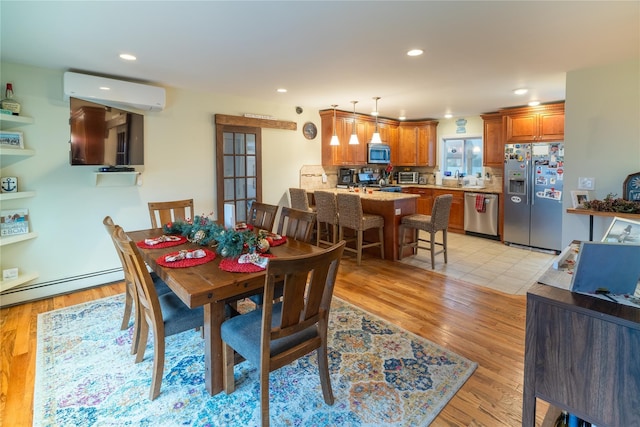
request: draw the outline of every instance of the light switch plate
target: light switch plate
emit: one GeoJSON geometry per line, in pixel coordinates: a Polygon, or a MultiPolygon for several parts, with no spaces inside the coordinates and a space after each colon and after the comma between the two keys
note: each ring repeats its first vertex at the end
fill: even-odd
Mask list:
{"type": "Polygon", "coordinates": [[[591,177],[579,177],[578,180],[578,189],[581,190],[594,190],[595,188],[595,178],[591,177]]]}

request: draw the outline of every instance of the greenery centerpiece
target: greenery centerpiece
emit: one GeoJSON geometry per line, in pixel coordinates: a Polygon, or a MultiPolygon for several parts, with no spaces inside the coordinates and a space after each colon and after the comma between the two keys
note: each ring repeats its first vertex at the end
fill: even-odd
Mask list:
{"type": "Polygon", "coordinates": [[[585,201],[583,204],[585,208],[597,211],[628,213],[640,213],[640,202],[627,200],[621,198],[617,198],[617,194],[609,193],[604,200],[585,201]]]}
{"type": "Polygon", "coordinates": [[[226,228],[203,215],[197,216],[192,220],[182,220],[170,222],[163,226],[164,232],[170,234],[179,234],[184,236],[190,241],[205,246],[211,246],[216,248],[216,252],[222,256],[236,258],[245,253],[249,253],[254,252],[260,248],[263,252],[265,247],[262,241],[264,236],[264,232],[255,233],[249,229],[237,230],[233,228],[226,228]]]}

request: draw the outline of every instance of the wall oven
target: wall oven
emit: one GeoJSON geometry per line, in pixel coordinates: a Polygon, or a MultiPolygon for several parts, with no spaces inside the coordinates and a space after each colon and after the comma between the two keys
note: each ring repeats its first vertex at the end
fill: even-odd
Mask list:
{"type": "Polygon", "coordinates": [[[375,143],[368,143],[368,153],[367,162],[370,164],[388,164],[391,162],[390,155],[390,146],[385,144],[375,143]]]}

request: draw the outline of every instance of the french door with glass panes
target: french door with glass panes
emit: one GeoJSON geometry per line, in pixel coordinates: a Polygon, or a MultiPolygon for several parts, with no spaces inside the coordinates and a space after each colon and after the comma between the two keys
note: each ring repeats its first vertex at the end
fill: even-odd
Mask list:
{"type": "Polygon", "coordinates": [[[254,201],[261,201],[262,197],[261,180],[261,128],[217,125],[217,145],[216,149],[218,209],[217,217],[221,224],[224,220],[224,204],[232,204],[235,208],[236,223],[246,221],[249,208],[254,201]]]}

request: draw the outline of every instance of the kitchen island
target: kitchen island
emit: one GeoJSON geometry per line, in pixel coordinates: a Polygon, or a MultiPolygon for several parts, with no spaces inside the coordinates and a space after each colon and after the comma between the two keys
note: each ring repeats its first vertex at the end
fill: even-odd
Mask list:
{"type": "MultiPolygon", "coordinates": [[[[392,260],[398,259],[398,249],[399,237],[398,230],[401,219],[404,216],[416,213],[416,199],[420,196],[415,194],[373,191],[370,193],[355,193],[361,196],[363,212],[382,216],[384,219],[384,243],[385,259],[392,260]]],[[[370,230],[365,233],[365,240],[377,241],[377,230],[370,230]]],[[[336,193],[345,192],[350,192],[346,189],[324,189],[321,191],[328,191],[336,193]]],[[[402,256],[407,256],[411,254],[411,248],[405,248],[406,252],[402,256]]],[[[307,190],[310,194],[316,190],[307,190]]]]}

